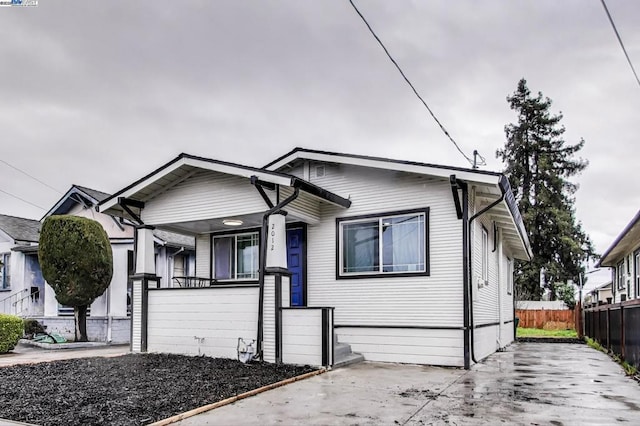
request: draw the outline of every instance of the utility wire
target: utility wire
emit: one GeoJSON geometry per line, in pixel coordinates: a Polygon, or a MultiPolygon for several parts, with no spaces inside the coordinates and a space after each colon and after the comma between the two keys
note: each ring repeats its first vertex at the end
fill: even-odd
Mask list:
{"type": "Polygon", "coordinates": [[[365,24],[373,36],[385,52],[387,56],[397,69],[417,97],[422,103],[443,132],[467,161],[472,165],[474,165],[474,161],[462,151],[457,143],[441,123],[426,102],[417,91],[398,64],[391,55],[383,43],[362,14],[355,5],[352,0],[349,0],[350,4],[365,24]]]}
{"type": "Polygon", "coordinates": [[[603,6],[608,18],[617,38],[627,60],[632,71],[639,86],[640,86],[640,80],[631,61],[626,49],[617,29],[612,17],[606,5],[605,0],[600,0],[603,6]]]}
{"type": "Polygon", "coordinates": [[[0,188],[0,192],[1,192],[12,197],[30,205],[40,209],[44,211],[48,210],[44,208],[15,195],[1,189],[0,188]]]}
{"type": "Polygon", "coordinates": [[[12,165],[4,160],[0,159],[0,162],[17,171],[27,176],[32,179],[49,188],[55,191],[60,194],[64,194],[62,192],[43,181],[37,178],[25,171],[17,167],[12,165]]]}

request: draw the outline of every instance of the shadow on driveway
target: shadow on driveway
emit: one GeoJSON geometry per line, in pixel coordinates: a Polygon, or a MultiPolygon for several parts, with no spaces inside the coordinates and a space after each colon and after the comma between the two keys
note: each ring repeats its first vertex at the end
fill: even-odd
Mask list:
{"type": "Polygon", "coordinates": [[[180,425],[207,425],[240,424],[248,419],[257,424],[407,424],[411,425],[434,424],[612,424],[617,423],[640,424],[640,386],[606,355],[585,345],[541,343],[517,343],[504,352],[494,354],[468,371],[459,369],[367,362],[340,369],[255,396],[182,421],[180,425]]]}

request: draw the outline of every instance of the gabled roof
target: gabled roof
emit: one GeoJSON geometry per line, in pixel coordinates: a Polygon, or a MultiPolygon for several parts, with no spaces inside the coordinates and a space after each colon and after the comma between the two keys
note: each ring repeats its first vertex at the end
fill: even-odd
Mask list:
{"type": "Polygon", "coordinates": [[[475,184],[488,189],[480,194],[489,203],[504,195],[503,202],[495,206],[492,213],[503,228],[505,237],[512,241],[519,249],[519,258],[526,259],[531,259],[532,253],[528,236],[516,201],[506,176],[502,173],[465,168],[391,159],[378,157],[306,149],[298,147],[263,167],[267,170],[281,172],[298,163],[305,160],[343,164],[426,175],[447,179],[453,176],[458,180],[475,184]]]}
{"type": "Polygon", "coordinates": [[[627,225],[602,256],[599,261],[595,266],[598,267],[613,267],[628,253],[634,249],[640,242],[640,209],[631,221],[627,225]]]}
{"type": "Polygon", "coordinates": [[[16,242],[18,241],[25,242],[38,242],[39,237],[40,221],[35,220],[0,214],[0,230],[16,242]]]}
{"type": "Polygon", "coordinates": [[[331,162],[383,169],[391,170],[395,170],[425,174],[447,178],[453,173],[460,179],[478,182],[495,183],[503,174],[496,172],[485,171],[474,169],[440,165],[370,156],[314,150],[297,147],[288,153],[271,162],[263,167],[264,170],[277,171],[282,171],[285,166],[298,160],[309,160],[325,162],[331,162]]]}
{"type": "Polygon", "coordinates": [[[154,236],[163,242],[163,244],[173,247],[183,247],[186,249],[195,250],[195,237],[157,229],[153,231],[154,236]]]}
{"type": "Polygon", "coordinates": [[[109,194],[104,192],[74,184],[54,205],[43,217],[43,219],[49,216],[59,214],[67,214],[76,204],[80,203],[90,207],[97,205],[101,201],[109,197],[109,194]]]}
{"type": "Polygon", "coordinates": [[[118,209],[118,199],[122,197],[128,198],[143,199],[150,197],[167,187],[170,187],[185,179],[199,169],[209,170],[250,179],[254,177],[261,181],[272,184],[297,188],[319,198],[334,204],[346,207],[350,206],[350,201],[297,177],[283,173],[275,172],[243,165],[190,155],[183,153],[179,156],[99,203],[99,210],[105,212],[110,209],[118,209]]]}

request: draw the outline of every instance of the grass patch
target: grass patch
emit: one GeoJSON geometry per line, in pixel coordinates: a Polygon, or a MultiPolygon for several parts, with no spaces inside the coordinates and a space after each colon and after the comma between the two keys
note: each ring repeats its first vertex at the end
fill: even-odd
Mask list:
{"type": "Polygon", "coordinates": [[[596,350],[598,350],[608,355],[623,368],[626,374],[630,376],[637,376],[638,370],[634,366],[625,361],[618,355],[614,353],[609,351],[598,342],[586,336],[585,338],[587,345],[596,350]]]}
{"type": "Polygon", "coordinates": [[[577,338],[577,332],[574,330],[549,330],[529,328],[524,328],[518,327],[516,331],[516,335],[518,338],[525,337],[548,337],[555,338],[553,337],[562,338],[577,338]]]}

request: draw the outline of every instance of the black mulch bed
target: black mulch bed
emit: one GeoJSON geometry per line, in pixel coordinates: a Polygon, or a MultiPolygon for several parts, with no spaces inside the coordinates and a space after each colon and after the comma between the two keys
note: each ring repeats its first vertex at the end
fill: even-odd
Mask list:
{"type": "Polygon", "coordinates": [[[243,364],[235,360],[160,354],[133,354],[110,358],[89,358],[0,368],[0,418],[42,425],[143,425],[251,390],[314,370],[308,366],[277,365],[264,363],[243,364]]]}
{"type": "Polygon", "coordinates": [[[585,344],[584,340],[577,338],[555,337],[521,337],[517,338],[517,342],[538,343],[564,343],[585,344]]]}

